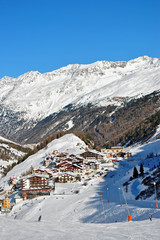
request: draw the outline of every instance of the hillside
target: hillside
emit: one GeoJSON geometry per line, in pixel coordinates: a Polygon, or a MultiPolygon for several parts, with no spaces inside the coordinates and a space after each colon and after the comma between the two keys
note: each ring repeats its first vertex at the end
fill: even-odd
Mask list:
{"type": "Polygon", "coordinates": [[[8,181],[10,177],[15,176],[15,177],[20,175],[30,169],[31,166],[35,167],[33,168],[38,168],[40,164],[43,160],[47,153],[51,153],[53,150],[58,149],[58,151],[63,152],[67,151],[68,152],[71,154],[74,153],[80,153],[84,152],[84,148],[86,147],[86,144],[79,138],[72,134],[68,134],[58,139],[56,139],[51,142],[44,148],[34,154],[30,156],[24,161],[21,163],[17,165],[10,171],[7,174],[1,181],[0,179],[0,184],[2,187],[4,181],[6,182],[8,181]]]}
{"type": "MultiPolygon", "coordinates": [[[[90,179],[84,186],[83,182],[69,183],[56,183],[55,191],[49,196],[35,198],[32,200],[23,201],[14,206],[7,218],[4,215],[0,216],[1,227],[3,228],[1,235],[2,239],[12,238],[13,239],[27,239],[31,237],[36,240],[40,238],[50,239],[53,235],[55,239],[109,239],[132,239],[151,239],[158,240],[160,232],[159,227],[160,211],[156,207],[155,194],[154,190],[150,197],[144,200],[135,200],[136,196],[146,187],[142,184],[142,176],[132,180],[128,187],[128,191],[123,185],[133,175],[133,167],[136,166],[139,168],[140,163],[144,163],[144,173],[151,177],[153,172],[153,166],[157,167],[160,162],[160,142],[157,138],[159,131],[157,131],[152,139],[145,144],[132,146],[126,150],[132,153],[131,158],[127,160],[119,160],[119,166],[110,172],[106,177],[97,179],[90,179]],[[132,222],[128,222],[128,215],[132,215],[132,222]],[[152,223],[149,219],[149,213],[151,213],[153,218],[152,223]],[[37,222],[40,215],[42,216],[41,222],[37,222]],[[76,195],[75,190],[80,190],[76,195]],[[16,231],[15,236],[12,234],[16,231]]],[[[15,167],[0,181],[0,185],[4,187],[4,182],[6,183],[12,175],[16,176],[25,171],[32,165],[38,167],[44,156],[48,153],[56,149],[60,152],[81,153],[86,146],[80,139],[73,135],[69,134],[55,140],[48,144],[48,147],[43,149],[31,156],[26,160],[15,167]]]]}
{"type": "Polygon", "coordinates": [[[87,134],[91,136],[96,148],[108,147],[116,145],[120,143],[123,145],[128,144],[132,144],[139,141],[145,141],[152,136],[155,132],[157,127],[160,123],[160,111],[159,113],[160,96],[159,92],[154,92],[138,99],[134,99],[123,103],[123,106],[117,107],[112,105],[105,107],[98,107],[90,104],[90,105],[74,108],[71,105],[68,110],[64,110],[57,114],[58,115],[53,114],[38,123],[34,128],[27,131],[19,140],[23,141],[24,136],[28,143],[32,143],[37,142],[41,139],[45,138],[54,133],[60,131],[69,131],[73,132],[77,130],[82,131],[87,134]]]}
{"type": "Polygon", "coordinates": [[[20,163],[22,159],[30,152],[32,147],[30,146],[23,146],[15,142],[9,140],[5,138],[0,136],[0,178],[5,175],[6,175],[8,171],[10,171],[19,161],[20,163]]]}

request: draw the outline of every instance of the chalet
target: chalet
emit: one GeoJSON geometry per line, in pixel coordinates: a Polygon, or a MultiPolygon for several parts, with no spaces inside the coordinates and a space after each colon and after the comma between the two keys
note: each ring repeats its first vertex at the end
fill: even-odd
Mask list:
{"type": "Polygon", "coordinates": [[[10,208],[11,206],[10,205],[9,198],[4,198],[6,199],[0,199],[0,212],[3,213],[9,213],[10,212],[10,208]]]}
{"type": "Polygon", "coordinates": [[[5,198],[4,200],[3,198],[2,204],[3,208],[5,208],[9,209],[10,203],[9,202],[9,198],[5,198]]]}
{"type": "Polygon", "coordinates": [[[57,165],[57,168],[67,167],[71,165],[72,164],[66,161],[64,161],[62,162],[57,165]]]}
{"type": "Polygon", "coordinates": [[[93,152],[89,151],[87,151],[79,155],[82,157],[87,160],[101,160],[105,157],[104,156],[98,153],[93,152]]]}
{"type": "Polygon", "coordinates": [[[83,168],[82,167],[75,164],[73,164],[69,166],[65,168],[66,169],[62,171],[64,172],[68,172],[71,171],[69,172],[79,173],[79,174],[83,172],[83,168]]]}
{"type": "Polygon", "coordinates": [[[113,157],[113,153],[111,149],[101,149],[101,152],[104,153],[106,158],[112,158],[113,157]]]}
{"type": "Polygon", "coordinates": [[[101,152],[104,153],[112,153],[111,149],[101,149],[101,152]]]}
{"type": "MultiPolygon", "coordinates": [[[[34,174],[29,175],[24,177],[21,179],[21,183],[22,195],[24,199],[28,198],[32,198],[38,195],[50,195],[51,190],[52,190],[51,186],[49,186],[49,179],[48,175],[46,175],[34,173],[34,174]]],[[[51,179],[50,181],[52,181],[51,179]]]]}
{"type": "Polygon", "coordinates": [[[92,170],[99,170],[100,168],[100,164],[97,160],[96,162],[94,161],[90,161],[85,164],[87,170],[91,169],[92,170]]]}
{"type": "Polygon", "coordinates": [[[113,157],[113,154],[121,153],[125,153],[125,148],[121,146],[113,146],[115,147],[111,147],[111,149],[101,149],[101,152],[107,154],[108,157],[113,157]]]}
{"type": "Polygon", "coordinates": [[[125,153],[125,148],[121,146],[113,146],[115,147],[111,147],[112,152],[115,153],[119,153],[120,152],[125,153]]]}
{"type": "Polygon", "coordinates": [[[67,173],[64,173],[60,175],[59,174],[58,181],[62,183],[71,182],[75,182],[76,181],[76,177],[77,175],[73,173],[69,172],[65,172],[67,173]]]}
{"type": "Polygon", "coordinates": [[[47,177],[52,177],[52,173],[49,172],[45,170],[40,169],[36,169],[32,171],[34,172],[32,173],[44,174],[49,176],[47,177]]]}
{"type": "Polygon", "coordinates": [[[68,153],[60,153],[55,157],[59,157],[58,158],[63,160],[67,157],[68,153]]]}

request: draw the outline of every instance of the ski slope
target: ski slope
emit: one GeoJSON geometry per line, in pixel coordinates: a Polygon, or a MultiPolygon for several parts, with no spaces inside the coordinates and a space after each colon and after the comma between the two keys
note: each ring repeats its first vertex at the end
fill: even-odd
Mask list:
{"type": "Polygon", "coordinates": [[[159,230],[160,218],[160,210],[155,208],[154,201],[147,202],[145,201],[129,201],[128,204],[129,211],[132,216],[132,222],[127,222],[128,212],[123,197],[122,200],[122,206],[120,206],[119,192],[117,183],[114,184],[112,178],[108,177],[104,180],[97,182],[91,180],[86,187],[79,184],[61,184],[64,186],[56,186],[56,192],[50,196],[25,201],[20,203],[15,206],[9,216],[0,216],[1,235],[1,239],[14,239],[12,240],[22,239],[26,240],[30,238],[37,240],[40,239],[55,239],[59,240],[64,239],[106,239],[110,240],[123,239],[143,239],[147,240],[152,239],[159,239],[160,229],[159,230]],[[148,217],[148,213],[152,213],[153,221],[151,222],[148,217]],[[78,189],[80,190],[79,194],[73,194],[73,189],[78,189]],[[37,222],[40,215],[42,215],[41,222],[37,222]],[[109,188],[109,194],[107,194],[107,188],[109,188]],[[65,195],[61,193],[65,191],[65,195]]]}
{"type": "MultiPolygon", "coordinates": [[[[133,159],[121,161],[119,167],[108,174],[105,178],[93,179],[87,182],[86,186],[81,182],[62,184],[56,182],[56,190],[50,196],[40,197],[34,199],[21,202],[13,207],[12,211],[7,215],[0,215],[0,223],[1,239],[6,240],[10,239],[15,240],[27,240],[31,238],[35,240],[42,239],[72,240],[89,239],[95,240],[100,239],[106,240],[129,239],[158,240],[160,235],[160,210],[156,208],[155,196],[151,196],[148,200],[142,201],[140,200],[136,201],[135,198],[139,186],[137,180],[139,179],[134,180],[126,193],[123,183],[131,176],[133,167],[141,161],[145,161],[145,151],[147,147],[155,153],[159,153],[160,140],[155,140],[143,146],[137,146],[133,149],[133,159]],[[132,221],[128,223],[128,215],[132,215],[132,221]],[[151,213],[153,218],[151,222],[149,219],[149,213],[151,213]],[[38,222],[39,215],[42,217],[40,222],[38,222]],[[141,152],[141,159],[138,157],[141,152]],[[74,193],[78,190],[78,194],[74,193]]],[[[53,141],[49,144],[47,149],[44,149],[29,158],[31,159],[25,161],[29,165],[31,161],[36,164],[45,153],[44,152],[56,149],[66,151],[66,149],[71,152],[80,151],[78,142],[83,143],[71,133],[59,139],[53,141]]],[[[11,171],[6,177],[6,181],[11,173],[18,173],[22,168],[20,163],[16,168],[11,171]]],[[[159,160],[151,159],[152,164],[158,164],[159,160]]],[[[4,183],[2,178],[1,183],[4,183]]]]}

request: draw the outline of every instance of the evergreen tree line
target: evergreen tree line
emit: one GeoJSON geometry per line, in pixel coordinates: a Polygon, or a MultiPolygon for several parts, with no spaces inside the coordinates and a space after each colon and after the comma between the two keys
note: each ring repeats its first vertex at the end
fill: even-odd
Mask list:
{"type": "Polygon", "coordinates": [[[136,167],[134,167],[133,172],[133,178],[138,178],[138,176],[142,176],[143,178],[144,174],[144,170],[143,165],[141,162],[139,170],[140,174],[139,175],[138,171],[136,167]]]}

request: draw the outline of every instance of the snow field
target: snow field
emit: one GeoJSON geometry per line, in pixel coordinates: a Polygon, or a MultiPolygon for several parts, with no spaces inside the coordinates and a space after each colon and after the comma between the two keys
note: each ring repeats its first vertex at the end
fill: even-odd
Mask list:
{"type": "MultiPolygon", "coordinates": [[[[126,193],[123,183],[129,179],[132,174],[133,167],[143,161],[147,161],[146,166],[149,160],[145,160],[146,153],[146,149],[151,150],[156,154],[160,151],[158,147],[160,143],[158,139],[145,145],[136,147],[132,149],[134,156],[130,161],[126,160],[120,161],[119,167],[109,173],[105,178],[93,179],[87,182],[86,186],[81,182],[66,184],[56,183],[56,190],[50,196],[38,197],[32,200],[28,200],[21,202],[13,207],[12,211],[7,215],[0,215],[0,225],[1,239],[6,240],[10,239],[15,240],[27,240],[31,238],[34,240],[42,239],[71,240],[77,239],[106,240],[122,240],[126,239],[131,240],[158,240],[160,235],[160,209],[156,209],[156,203],[153,196],[144,201],[138,200],[136,202],[135,197],[140,186],[139,179],[133,180],[126,193]],[[128,223],[128,215],[132,215],[132,221],[128,223]],[[149,221],[149,213],[152,214],[153,220],[149,221]],[[41,222],[37,222],[40,215],[42,216],[41,222]],[[80,190],[78,194],[74,194],[76,190],[80,190]],[[122,207],[120,204],[122,201],[122,207]]],[[[17,165],[5,178],[6,182],[13,173],[17,175],[21,172],[30,167],[30,164],[37,166],[41,161],[46,151],[52,151],[56,149],[60,151],[66,151],[67,148],[70,153],[81,151],[76,142],[81,142],[78,138],[71,134],[69,134],[60,139],[54,140],[49,144],[47,149],[44,149],[27,159],[24,163],[17,165]]],[[[158,159],[151,158],[149,167],[152,167],[158,159]]],[[[0,183],[3,185],[4,178],[0,183]]]]}

